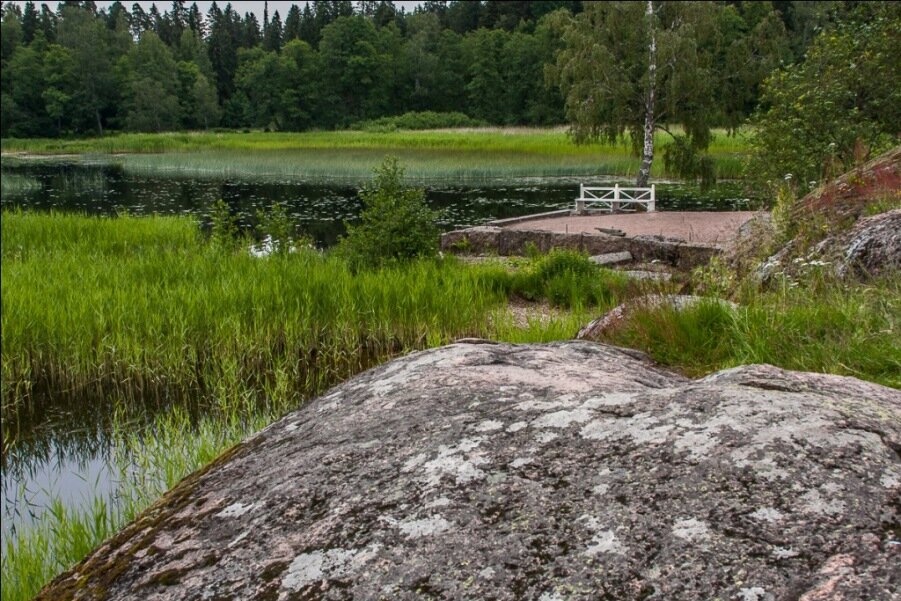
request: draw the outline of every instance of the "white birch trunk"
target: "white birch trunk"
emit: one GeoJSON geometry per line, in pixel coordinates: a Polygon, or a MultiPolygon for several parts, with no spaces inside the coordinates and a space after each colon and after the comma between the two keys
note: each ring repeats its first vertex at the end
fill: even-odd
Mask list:
{"type": "Polygon", "coordinates": [[[642,158],[637,181],[637,187],[647,187],[654,153],[654,143],[653,136],[655,128],[654,116],[656,84],[656,43],[654,19],[654,10],[652,0],[647,0],[646,13],[650,37],[649,50],[648,81],[648,87],[645,102],[645,113],[644,136],[642,158]]]}

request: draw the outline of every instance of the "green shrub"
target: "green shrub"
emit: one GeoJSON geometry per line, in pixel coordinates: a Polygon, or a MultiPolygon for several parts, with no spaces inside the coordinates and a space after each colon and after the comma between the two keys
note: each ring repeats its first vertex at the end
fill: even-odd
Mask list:
{"type": "Polygon", "coordinates": [[[601,269],[590,261],[586,255],[577,252],[565,250],[553,250],[546,255],[533,257],[530,265],[520,270],[513,277],[512,292],[528,300],[546,299],[553,305],[568,308],[582,306],[602,306],[612,304],[627,286],[627,277],[610,270],[601,269]]]}
{"type": "Polygon", "coordinates": [[[374,267],[415,258],[437,256],[439,231],[436,225],[437,214],[426,206],[424,190],[404,186],[404,171],[395,157],[387,157],[381,166],[374,170],[375,178],[358,193],[364,205],[358,225],[347,224],[348,234],[339,241],[337,252],[346,259],[352,268],[374,267]]]}
{"type": "Polygon", "coordinates": [[[210,239],[212,247],[219,251],[226,250],[233,250],[237,247],[238,231],[238,226],[236,220],[231,214],[229,206],[223,200],[219,199],[213,203],[210,212],[209,218],[211,222],[211,228],[210,239]]]}
{"type": "Polygon", "coordinates": [[[821,31],[813,40],[803,60],[783,67],[772,73],[761,86],[761,101],[756,115],[751,154],[747,175],[756,180],[776,182],[789,175],[793,177],[798,194],[803,195],[821,181],[827,181],[849,168],[898,144],[898,124],[901,120],[901,76],[897,58],[901,53],[901,12],[893,2],[865,2],[856,4],[845,18],[821,31]]]}
{"type": "Polygon", "coordinates": [[[272,253],[278,255],[286,255],[296,243],[295,225],[286,212],[284,206],[280,203],[275,203],[267,213],[261,210],[257,211],[258,231],[268,237],[272,253]]]}

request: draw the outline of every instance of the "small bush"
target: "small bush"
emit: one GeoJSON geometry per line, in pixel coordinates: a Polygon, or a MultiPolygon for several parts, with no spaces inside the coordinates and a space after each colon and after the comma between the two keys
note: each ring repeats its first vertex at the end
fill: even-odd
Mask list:
{"type": "Polygon", "coordinates": [[[627,278],[610,270],[601,269],[590,261],[586,255],[577,252],[564,250],[554,250],[546,255],[534,257],[531,264],[515,274],[512,287],[515,294],[532,301],[546,299],[553,305],[567,307],[610,305],[626,290],[627,278]]]}
{"type": "Polygon", "coordinates": [[[219,251],[226,250],[233,250],[237,247],[238,231],[238,227],[235,219],[231,214],[229,206],[223,200],[219,199],[213,205],[210,212],[211,228],[210,240],[213,248],[219,251]]]}
{"type": "Polygon", "coordinates": [[[358,225],[346,224],[348,232],[339,243],[337,252],[346,259],[352,268],[377,267],[390,263],[421,257],[437,257],[439,232],[436,225],[437,213],[426,207],[424,190],[406,187],[403,182],[404,171],[395,157],[387,157],[381,166],[374,170],[374,180],[358,193],[364,206],[358,225]]]}
{"type": "Polygon", "coordinates": [[[267,213],[261,210],[257,212],[258,230],[267,237],[273,254],[286,255],[296,243],[295,225],[286,212],[284,206],[280,203],[275,203],[267,213]]]}

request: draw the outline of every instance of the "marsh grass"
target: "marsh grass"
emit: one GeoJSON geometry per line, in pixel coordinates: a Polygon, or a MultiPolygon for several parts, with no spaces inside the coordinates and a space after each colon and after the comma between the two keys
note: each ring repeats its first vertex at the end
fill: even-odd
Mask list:
{"type": "Polygon", "coordinates": [[[0,181],[0,196],[5,197],[28,193],[40,188],[40,182],[34,178],[18,174],[4,174],[0,181]]]}
{"type": "Polygon", "coordinates": [[[608,308],[633,292],[622,275],[596,268],[581,254],[560,251],[526,262],[514,272],[499,264],[464,265],[454,258],[419,260],[353,272],[343,258],[307,249],[260,259],[246,252],[247,241],[231,244],[233,232],[204,238],[195,222],[182,217],[94,218],[75,215],[5,212],[0,226],[2,263],[2,408],[4,448],[26,441],[32,426],[59,412],[88,418],[123,410],[126,418],[178,405],[200,415],[215,408],[217,400],[237,393],[256,406],[295,406],[347,377],[398,354],[448,342],[460,337],[496,335],[489,315],[513,296],[575,310],[608,308]]]}
{"type": "Polygon", "coordinates": [[[263,406],[275,397],[298,403],[351,375],[401,352],[484,332],[488,309],[503,302],[503,287],[498,285],[496,268],[466,269],[455,261],[424,261],[354,274],[342,260],[309,250],[261,261],[242,251],[224,252],[198,235],[196,225],[187,219],[165,217],[96,219],[77,216],[5,213],[2,222],[3,429],[7,441],[56,406],[88,403],[105,408],[112,398],[137,411],[177,404],[205,408],[219,389],[250,391],[263,406]]]}
{"type": "MultiPolygon", "coordinates": [[[[370,178],[372,165],[380,163],[385,155],[397,156],[406,167],[408,178],[421,181],[473,181],[517,177],[582,177],[597,175],[629,177],[637,173],[639,160],[631,155],[630,144],[602,144],[576,145],[559,129],[516,128],[512,129],[476,128],[463,130],[402,131],[382,133],[350,131],[294,133],[207,133],[125,134],[82,140],[37,139],[29,140],[3,139],[2,152],[44,155],[83,155],[86,160],[96,161],[100,157],[120,163],[130,172],[145,174],[166,174],[197,177],[230,177],[313,181],[328,179],[359,181],[370,178]]],[[[717,131],[710,151],[720,179],[740,178],[747,141],[745,132],[730,137],[725,131],[717,131]]],[[[653,175],[659,177],[668,175],[661,160],[655,162],[653,175]]],[[[657,142],[664,145],[668,138],[661,133],[657,142]]]]}
{"type": "Polygon", "coordinates": [[[656,361],[677,368],[693,378],[713,371],[746,364],[767,363],[787,369],[853,376],[901,389],[901,346],[898,342],[901,331],[901,277],[897,275],[862,285],[814,277],[801,284],[789,282],[775,290],[763,290],[746,284],[736,298],[740,307],[733,311],[715,300],[681,311],[660,307],[639,311],[606,340],[611,343],[647,351],[656,361]]]}

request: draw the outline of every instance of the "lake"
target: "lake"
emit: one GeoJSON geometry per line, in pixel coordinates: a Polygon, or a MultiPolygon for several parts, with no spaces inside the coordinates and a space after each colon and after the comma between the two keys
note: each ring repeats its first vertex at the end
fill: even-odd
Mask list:
{"type": "MultiPolygon", "coordinates": [[[[3,208],[76,211],[91,214],[113,215],[122,211],[135,215],[152,214],[186,214],[206,223],[211,204],[222,198],[243,227],[255,225],[257,211],[267,209],[280,202],[303,231],[323,247],[331,246],[344,231],[343,222],[356,220],[362,206],[357,196],[358,184],[343,182],[250,181],[155,177],[131,174],[118,166],[88,166],[77,164],[42,164],[3,166],[3,208]]],[[[474,184],[423,183],[428,204],[439,213],[440,226],[446,230],[482,224],[492,220],[569,207],[577,195],[580,179],[525,178],[511,181],[493,181],[474,184]]],[[[661,183],[657,186],[658,210],[745,210],[753,203],[739,182],[723,182],[705,192],[697,186],[674,183],[661,183]]],[[[628,182],[623,179],[599,179],[580,183],[600,185],[628,182]]]]}

